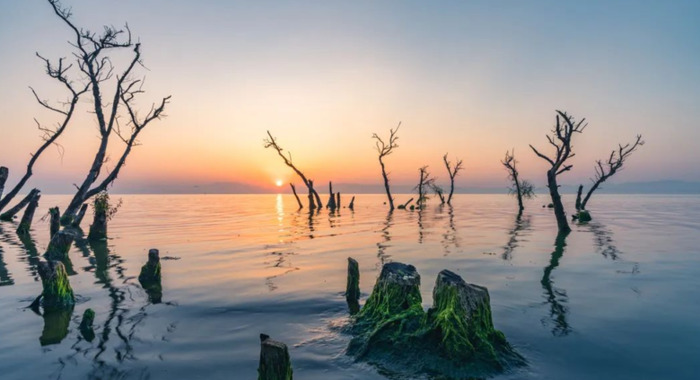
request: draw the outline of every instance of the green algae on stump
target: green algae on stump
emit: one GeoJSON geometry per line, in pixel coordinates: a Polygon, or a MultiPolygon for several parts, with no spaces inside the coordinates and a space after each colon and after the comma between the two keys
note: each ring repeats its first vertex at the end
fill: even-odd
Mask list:
{"type": "Polygon", "coordinates": [[[161,273],[161,267],[158,249],[150,249],[148,255],[148,262],[142,266],[140,274],[138,278],[139,282],[146,291],[152,303],[160,303],[162,296],[161,273]]]}
{"type": "Polygon", "coordinates": [[[95,337],[93,326],[95,316],[95,312],[91,308],[87,308],[84,313],[79,327],[82,337],[90,343],[95,337]]]}
{"type": "Polygon", "coordinates": [[[261,345],[260,358],[258,372],[258,380],[293,380],[293,373],[289,353],[286,344],[273,340],[267,334],[260,334],[261,345]]]}
{"type": "Polygon", "coordinates": [[[360,275],[359,270],[359,265],[357,261],[349,256],[348,261],[348,267],[346,291],[345,295],[346,299],[351,315],[358,313],[360,309],[359,302],[360,295],[359,282],[360,275]]]}
{"type": "Polygon", "coordinates": [[[42,281],[43,290],[42,295],[43,298],[42,303],[45,310],[67,308],[71,308],[75,303],[75,299],[73,291],[69,282],[67,273],[64,264],[59,261],[50,260],[47,262],[43,261],[39,262],[38,271],[42,281]]]}
{"type": "Polygon", "coordinates": [[[576,220],[577,218],[579,222],[588,222],[592,220],[592,218],[590,214],[587,210],[581,210],[576,214],[576,220]]]}
{"type": "Polygon", "coordinates": [[[108,215],[110,211],[109,197],[108,193],[103,191],[96,195],[93,205],[94,215],[93,223],[90,225],[88,239],[94,240],[99,239],[105,239],[107,236],[107,227],[108,215]]]}

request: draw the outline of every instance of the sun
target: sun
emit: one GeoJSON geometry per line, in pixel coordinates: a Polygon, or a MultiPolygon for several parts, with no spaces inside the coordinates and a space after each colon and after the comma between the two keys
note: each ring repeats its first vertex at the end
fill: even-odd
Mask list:
{"type": "Polygon", "coordinates": [[[283,181],[280,179],[279,179],[275,181],[275,185],[278,187],[281,187],[283,185],[283,181]]]}

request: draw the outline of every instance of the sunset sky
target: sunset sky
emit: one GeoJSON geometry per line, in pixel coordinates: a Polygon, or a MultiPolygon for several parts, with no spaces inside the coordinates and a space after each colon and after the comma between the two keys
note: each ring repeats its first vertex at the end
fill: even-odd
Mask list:
{"type": "MultiPolygon", "coordinates": [[[[386,161],[395,184],[415,184],[420,166],[427,165],[443,184],[447,177],[441,158],[444,153],[464,159],[466,168],[457,181],[459,187],[499,187],[508,183],[500,162],[506,150],[514,148],[523,177],[543,186],[546,166],[528,147],[528,143],[547,151],[545,135],[553,125],[556,108],[590,121],[585,133],[576,136],[574,168],[559,181],[566,184],[588,183],[596,159],[605,157],[620,142],[630,141],[641,132],[646,142],[613,181],[700,180],[700,22],[700,1],[304,1],[64,0],[73,10],[75,23],[96,31],[104,24],[119,26],[127,22],[142,44],[146,90],[143,108],[165,95],[173,95],[165,119],[148,126],[117,181],[115,191],[150,190],[222,182],[236,182],[273,189],[277,180],[299,182],[272,150],[262,148],[266,130],[270,130],[302,170],[319,184],[331,180],[337,183],[379,184],[381,180],[372,133],[384,136],[401,121],[399,148],[386,161]]],[[[67,97],[45,73],[35,51],[49,58],[71,57],[71,31],[55,16],[46,0],[0,0],[0,165],[9,166],[12,184],[41,140],[32,118],[50,126],[56,119],[37,105],[27,86],[33,86],[46,100],[63,100],[67,97]]],[[[96,127],[84,96],[79,116],[59,141],[66,151],[63,158],[52,148],[38,162],[30,186],[39,186],[46,192],[70,192],[74,183],[82,181],[98,143],[96,127]]]]}

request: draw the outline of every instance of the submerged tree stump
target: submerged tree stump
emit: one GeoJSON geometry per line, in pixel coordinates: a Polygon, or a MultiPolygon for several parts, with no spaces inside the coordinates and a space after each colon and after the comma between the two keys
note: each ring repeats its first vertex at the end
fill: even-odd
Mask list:
{"type": "Polygon", "coordinates": [[[38,271],[42,281],[43,290],[41,295],[42,299],[42,304],[45,310],[63,309],[72,308],[75,303],[75,299],[73,291],[71,287],[65,267],[60,261],[49,260],[39,262],[38,267],[38,271]]]}
{"type": "Polygon", "coordinates": [[[64,229],[57,232],[51,239],[48,246],[45,256],[48,260],[64,261],[68,259],[68,255],[72,244],[75,238],[74,232],[64,229]]]}
{"type": "Polygon", "coordinates": [[[273,340],[267,334],[260,334],[261,345],[260,358],[258,372],[258,380],[293,380],[293,372],[290,358],[286,344],[273,340]]]}
{"type": "Polygon", "coordinates": [[[293,183],[290,183],[290,186],[292,190],[294,196],[298,204],[300,210],[301,209],[303,208],[303,205],[299,198],[299,197],[296,191],[295,187],[293,183]]]}
{"type": "Polygon", "coordinates": [[[9,174],[9,169],[6,167],[2,166],[1,168],[0,166],[0,199],[2,199],[2,194],[3,196],[5,184],[9,174]]]}
{"type": "Polygon", "coordinates": [[[0,220],[7,221],[11,221],[17,213],[23,209],[35,196],[39,194],[39,190],[35,188],[31,190],[29,194],[24,198],[15,206],[4,213],[0,214],[0,220]]]}
{"type": "Polygon", "coordinates": [[[435,374],[449,378],[488,377],[509,367],[524,364],[524,359],[512,350],[502,333],[494,329],[492,320],[489,295],[486,288],[466,283],[461,277],[445,269],[439,273],[433,293],[434,305],[427,313],[423,310],[420,292],[420,277],[414,266],[394,262],[385,264],[369,298],[355,318],[351,331],[354,336],[348,348],[348,353],[358,359],[370,362],[389,372],[435,374]]]}
{"type": "Polygon", "coordinates": [[[88,203],[84,203],[81,207],[79,211],[73,220],[71,224],[72,227],[79,228],[82,221],[86,213],[88,207],[88,203]]]}
{"type": "Polygon", "coordinates": [[[358,313],[360,309],[359,300],[360,296],[359,281],[360,276],[359,269],[359,265],[357,261],[349,256],[348,261],[348,267],[346,291],[345,295],[346,299],[351,315],[354,315],[358,313]]]}
{"type": "Polygon", "coordinates": [[[31,228],[32,223],[36,209],[38,206],[41,195],[38,192],[32,199],[27,206],[24,213],[20,223],[16,231],[20,235],[29,233],[31,228]]]}
{"type": "Polygon", "coordinates": [[[50,237],[53,238],[59,230],[60,228],[60,211],[58,207],[57,206],[49,209],[50,219],[50,237]]]}
{"type": "Polygon", "coordinates": [[[146,291],[152,303],[160,303],[162,296],[161,273],[161,267],[158,249],[150,249],[148,253],[148,262],[142,266],[140,274],[138,278],[139,282],[146,291]]]}
{"type": "Polygon", "coordinates": [[[93,222],[90,226],[88,237],[88,239],[93,240],[105,239],[107,236],[107,227],[108,215],[110,207],[107,196],[101,197],[98,195],[95,200],[94,205],[94,215],[93,222]]]}
{"type": "Polygon", "coordinates": [[[95,333],[93,327],[94,320],[95,316],[95,312],[91,309],[87,308],[84,313],[79,327],[82,337],[90,343],[95,337],[95,333]]]}
{"type": "Polygon", "coordinates": [[[586,210],[580,209],[577,213],[573,215],[573,219],[583,223],[591,221],[592,219],[590,212],[586,210]]]}
{"type": "Polygon", "coordinates": [[[354,206],[355,196],[353,196],[350,203],[348,207],[350,210],[354,210],[354,206]]]}

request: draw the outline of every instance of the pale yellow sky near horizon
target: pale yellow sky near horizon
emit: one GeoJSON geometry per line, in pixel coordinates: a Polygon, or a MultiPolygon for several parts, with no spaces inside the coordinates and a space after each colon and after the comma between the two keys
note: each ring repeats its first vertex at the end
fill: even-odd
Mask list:
{"type": "MultiPolygon", "coordinates": [[[[76,23],[95,29],[104,24],[121,25],[125,20],[142,43],[147,91],[142,108],[168,94],[173,96],[166,118],[147,127],[118,180],[118,184],[242,182],[273,189],[275,180],[299,182],[272,150],[262,148],[266,130],[271,130],[301,169],[318,183],[334,182],[375,184],[381,181],[372,132],[385,136],[401,120],[399,147],[386,161],[396,184],[415,184],[420,166],[427,165],[444,185],[448,182],[441,155],[464,159],[465,167],[456,184],[461,187],[507,186],[506,174],[499,162],[506,150],[514,148],[523,177],[542,185],[547,164],[533,154],[527,144],[549,150],[545,135],[553,125],[556,108],[589,120],[589,128],[575,139],[574,169],[562,178],[561,183],[588,183],[596,159],[606,157],[610,150],[642,133],[647,142],[614,179],[618,182],[671,179],[700,180],[697,121],[700,77],[697,70],[697,27],[691,16],[694,4],[669,5],[646,3],[636,6],[566,3],[553,7],[546,2],[492,4],[488,2],[445,2],[433,8],[419,2],[307,3],[278,2],[272,5],[207,1],[199,5],[159,0],[143,4],[128,0],[115,9],[109,1],[65,0],[73,9],[76,23]],[[575,29],[566,22],[570,14],[580,15],[575,29]]],[[[10,167],[13,184],[40,140],[33,118],[50,125],[56,119],[33,102],[29,84],[51,101],[66,98],[43,72],[35,50],[52,58],[70,55],[70,32],[51,12],[46,1],[2,2],[0,45],[4,57],[0,65],[0,164],[10,167]]],[[[81,103],[81,114],[60,139],[65,155],[51,149],[38,161],[32,183],[62,190],[83,179],[99,141],[86,95],[81,103]]],[[[113,138],[112,158],[116,160],[120,140],[113,138]]]]}

